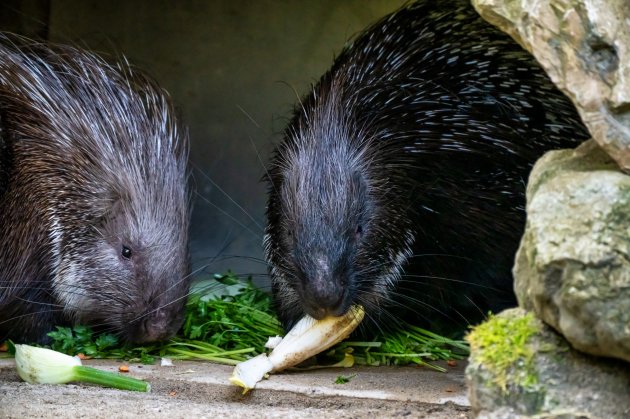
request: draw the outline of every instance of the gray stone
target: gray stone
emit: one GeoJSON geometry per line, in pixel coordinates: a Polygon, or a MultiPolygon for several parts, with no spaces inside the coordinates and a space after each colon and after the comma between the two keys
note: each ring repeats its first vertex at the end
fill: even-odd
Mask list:
{"type": "MultiPolygon", "coordinates": [[[[630,365],[622,361],[589,356],[573,349],[561,336],[534,316],[530,316],[536,331],[521,345],[534,353],[531,371],[523,372],[526,359],[520,358],[508,365],[502,365],[507,377],[507,386],[503,388],[497,384],[501,373],[487,362],[480,362],[485,352],[498,350],[492,345],[480,347],[473,346],[466,373],[469,395],[473,414],[480,418],[520,418],[524,417],[549,418],[621,418],[630,416],[630,365]],[[522,381],[523,374],[532,375],[536,380],[529,380],[529,384],[514,384],[522,381]]],[[[517,320],[526,317],[526,310],[518,308],[499,313],[491,322],[497,319],[517,320]]],[[[500,346],[501,351],[510,350],[504,346],[500,346]]],[[[511,327],[509,321],[505,327],[511,327]]]]}
{"type": "Polygon", "coordinates": [[[593,137],[618,163],[627,173],[630,169],[630,77],[630,1],[626,0],[472,0],[473,4],[482,17],[509,34],[526,49],[532,53],[560,89],[572,99],[593,137]]]}
{"type": "Polygon", "coordinates": [[[524,235],[517,255],[514,269],[515,287],[520,306],[536,312],[538,316],[565,336],[575,348],[594,355],[614,357],[630,361],[630,176],[623,174],[609,157],[591,141],[574,150],[553,151],[547,154],[536,164],[531,174],[527,194],[527,208],[528,218],[524,235]]]}

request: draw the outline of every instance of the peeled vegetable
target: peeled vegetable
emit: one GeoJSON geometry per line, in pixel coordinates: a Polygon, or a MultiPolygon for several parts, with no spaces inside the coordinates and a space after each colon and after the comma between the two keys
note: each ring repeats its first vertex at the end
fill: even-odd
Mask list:
{"type": "Polygon", "coordinates": [[[147,382],[94,368],[83,366],[79,358],[70,356],[48,349],[25,345],[15,344],[15,358],[18,374],[25,381],[32,384],[64,384],[72,381],[92,383],[124,390],[141,391],[146,392],[150,391],[150,386],[147,382]]]}
{"type": "Polygon", "coordinates": [[[301,319],[275,347],[269,355],[262,354],[236,365],[229,382],[244,388],[243,394],[252,388],[268,373],[280,371],[295,365],[327,349],[346,338],[358,325],[364,317],[364,309],[360,306],[353,306],[346,314],[340,317],[334,317],[330,316],[318,321],[307,315],[301,319]]]}

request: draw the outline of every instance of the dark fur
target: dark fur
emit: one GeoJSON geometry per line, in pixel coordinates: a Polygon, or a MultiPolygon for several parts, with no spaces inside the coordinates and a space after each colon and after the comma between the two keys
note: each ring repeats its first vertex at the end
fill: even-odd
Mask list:
{"type": "Polygon", "coordinates": [[[340,315],[353,303],[363,304],[370,319],[385,327],[397,323],[400,309],[409,321],[434,327],[441,323],[457,327],[480,320],[489,310],[497,310],[515,304],[510,268],[524,227],[524,189],[531,166],[547,149],[573,147],[588,135],[571,103],[556,89],[531,56],[507,36],[480,19],[467,0],[427,0],[413,3],[371,26],[346,47],[330,69],[299,105],[269,166],[268,224],[265,243],[275,297],[282,321],[288,328],[305,313],[318,318],[326,314],[340,315]]]}
{"type": "Polygon", "coordinates": [[[92,54],[72,47],[46,45],[3,34],[0,38],[0,240],[0,340],[11,338],[17,341],[43,341],[54,325],[82,323],[118,333],[127,341],[144,342],[167,338],[177,331],[183,319],[183,304],[188,291],[190,266],[187,244],[189,217],[189,198],[187,182],[188,135],[179,124],[169,97],[156,83],[124,62],[111,66],[92,54]],[[131,250],[131,256],[123,250],[123,245],[131,250]]]}

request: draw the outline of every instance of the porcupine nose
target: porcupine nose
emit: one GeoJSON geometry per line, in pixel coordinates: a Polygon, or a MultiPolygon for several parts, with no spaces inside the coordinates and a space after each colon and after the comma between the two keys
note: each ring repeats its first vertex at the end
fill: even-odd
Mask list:
{"type": "Polygon", "coordinates": [[[142,343],[162,341],[172,337],[178,329],[181,324],[181,316],[173,315],[168,308],[160,308],[146,314],[143,320],[139,326],[141,330],[132,338],[135,343],[142,343]]]}
{"type": "Polygon", "coordinates": [[[342,305],[344,298],[344,291],[340,281],[333,272],[327,257],[315,257],[314,271],[305,285],[304,304],[306,313],[318,320],[328,315],[338,316],[344,313],[342,305]]]}

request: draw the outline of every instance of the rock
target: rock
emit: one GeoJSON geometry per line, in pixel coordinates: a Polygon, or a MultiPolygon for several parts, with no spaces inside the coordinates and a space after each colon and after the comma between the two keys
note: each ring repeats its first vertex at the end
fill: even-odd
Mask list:
{"type": "Polygon", "coordinates": [[[554,82],[575,104],[585,124],[594,138],[606,152],[610,154],[626,172],[630,171],[630,91],[630,1],[626,0],[472,0],[473,4],[482,17],[509,34],[526,49],[532,53],[554,82]]]}
{"type": "Polygon", "coordinates": [[[531,174],[527,191],[527,222],[514,267],[515,288],[520,307],[533,311],[543,320],[557,330],[577,349],[595,355],[619,358],[630,362],[630,176],[623,174],[612,160],[593,142],[589,141],[576,149],[549,152],[537,162],[531,174]]]}
{"type": "Polygon", "coordinates": [[[517,418],[535,415],[540,418],[613,418],[630,417],[630,364],[617,360],[593,357],[572,349],[564,339],[532,314],[518,308],[505,311],[493,317],[473,330],[468,337],[471,344],[471,354],[466,372],[466,376],[473,415],[485,418],[517,418]]]}

